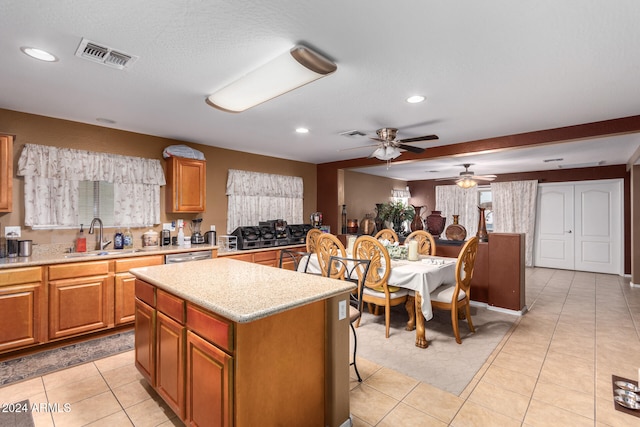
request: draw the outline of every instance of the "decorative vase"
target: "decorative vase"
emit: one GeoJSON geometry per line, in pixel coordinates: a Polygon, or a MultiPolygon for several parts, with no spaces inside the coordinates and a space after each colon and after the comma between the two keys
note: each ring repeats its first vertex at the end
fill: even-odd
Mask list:
{"type": "Polygon", "coordinates": [[[384,220],[382,219],[381,214],[383,203],[380,203],[376,204],[376,216],[374,220],[376,228],[376,231],[379,231],[385,228],[384,220]]]}
{"type": "Polygon", "coordinates": [[[482,242],[488,242],[488,235],[486,227],[485,212],[485,208],[478,207],[479,211],[479,219],[478,230],[476,236],[477,236],[479,241],[482,242]]]}
{"type": "Polygon", "coordinates": [[[459,215],[453,215],[453,223],[446,228],[445,234],[448,240],[459,241],[464,241],[466,237],[467,233],[466,228],[459,224],[459,215]]]}
{"type": "Polygon", "coordinates": [[[361,220],[360,227],[360,233],[364,235],[373,235],[376,231],[376,225],[374,220],[372,216],[372,214],[366,214],[364,219],[361,220]]]}
{"type": "Polygon", "coordinates": [[[426,218],[426,223],[428,232],[437,240],[445,229],[446,218],[441,216],[441,211],[433,210],[431,214],[426,218]]]}
{"type": "Polygon", "coordinates": [[[415,215],[413,220],[411,224],[410,225],[411,231],[423,230],[424,228],[423,220],[421,216],[421,209],[425,207],[426,206],[420,206],[410,205],[414,208],[415,212],[415,215]]]}
{"type": "Polygon", "coordinates": [[[347,217],[346,204],[343,204],[342,207],[341,217],[342,223],[342,234],[346,234],[347,232],[347,217]]]}

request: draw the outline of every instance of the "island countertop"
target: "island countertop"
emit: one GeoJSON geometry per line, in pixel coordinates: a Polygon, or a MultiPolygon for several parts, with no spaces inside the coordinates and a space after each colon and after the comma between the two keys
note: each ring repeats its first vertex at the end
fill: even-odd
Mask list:
{"type": "Polygon", "coordinates": [[[356,287],[353,283],[257,264],[226,258],[136,268],[129,271],[136,277],[206,309],[239,323],[246,323],[313,302],[351,291],[356,287]]]}

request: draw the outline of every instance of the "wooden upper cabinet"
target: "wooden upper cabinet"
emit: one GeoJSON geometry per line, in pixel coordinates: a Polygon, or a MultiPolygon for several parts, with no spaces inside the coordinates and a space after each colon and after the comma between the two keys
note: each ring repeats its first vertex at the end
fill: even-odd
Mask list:
{"type": "Polygon", "coordinates": [[[198,160],[178,157],[169,157],[167,163],[166,211],[178,213],[181,212],[204,212],[206,208],[206,162],[202,160],[198,160]]]}
{"type": "Polygon", "coordinates": [[[0,212],[12,212],[12,198],[13,176],[13,137],[6,135],[0,135],[0,212]]]}

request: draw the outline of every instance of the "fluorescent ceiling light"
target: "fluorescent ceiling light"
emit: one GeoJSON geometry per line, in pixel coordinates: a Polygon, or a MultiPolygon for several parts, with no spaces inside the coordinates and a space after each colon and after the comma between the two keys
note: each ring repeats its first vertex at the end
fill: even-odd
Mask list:
{"type": "Polygon", "coordinates": [[[398,157],[401,155],[401,151],[397,147],[389,146],[383,146],[378,148],[373,152],[371,156],[381,160],[389,161],[398,157]]]}
{"type": "Polygon", "coordinates": [[[33,58],[44,61],[49,62],[54,62],[58,60],[54,55],[50,53],[40,49],[29,47],[21,47],[20,50],[25,54],[33,58]]]}
{"type": "Polygon", "coordinates": [[[225,87],[208,96],[206,102],[213,107],[230,112],[240,112],[283,94],[334,72],[337,68],[336,64],[308,48],[303,46],[294,46],[291,50],[277,57],[225,87]]]}
{"type": "Polygon", "coordinates": [[[406,99],[406,102],[411,103],[419,103],[424,101],[425,99],[425,97],[421,95],[413,95],[406,99]]]}

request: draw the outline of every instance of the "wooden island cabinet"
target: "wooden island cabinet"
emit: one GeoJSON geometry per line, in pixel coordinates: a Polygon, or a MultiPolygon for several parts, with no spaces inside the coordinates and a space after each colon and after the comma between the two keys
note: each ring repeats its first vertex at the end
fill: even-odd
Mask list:
{"type": "Polygon", "coordinates": [[[355,286],[346,282],[243,262],[224,257],[186,265],[178,264],[132,269],[136,279],[135,363],[138,369],[170,407],[187,425],[210,426],[242,426],[271,425],[340,426],[349,419],[349,320],[340,314],[340,307],[346,310],[350,293],[355,286]]]}

